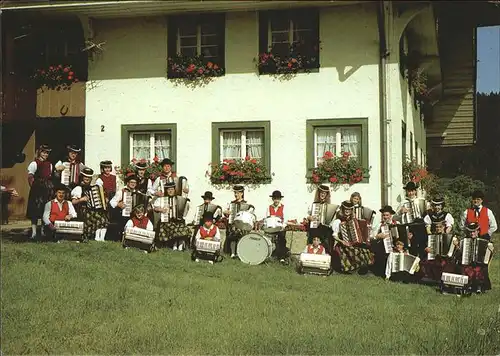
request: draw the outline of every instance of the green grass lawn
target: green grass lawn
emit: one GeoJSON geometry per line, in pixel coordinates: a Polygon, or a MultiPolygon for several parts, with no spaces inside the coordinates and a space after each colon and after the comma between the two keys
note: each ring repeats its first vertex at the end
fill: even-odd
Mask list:
{"type": "Polygon", "coordinates": [[[496,354],[500,352],[500,295],[499,258],[495,257],[490,268],[493,290],[483,295],[461,298],[439,294],[433,287],[388,282],[369,275],[302,276],[293,271],[293,267],[271,263],[254,266],[245,265],[238,261],[226,259],[221,264],[196,263],[191,261],[187,252],[161,251],[148,255],[132,250],[123,250],[118,243],[15,243],[4,238],[2,245],[2,353],[7,354],[331,354],[496,354]]]}

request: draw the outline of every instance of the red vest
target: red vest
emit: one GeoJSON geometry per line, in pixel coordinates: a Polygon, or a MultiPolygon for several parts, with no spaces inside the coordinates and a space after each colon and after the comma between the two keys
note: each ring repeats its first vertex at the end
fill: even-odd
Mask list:
{"type": "Polygon", "coordinates": [[[35,174],[36,175],[41,178],[46,179],[50,178],[52,174],[52,167],[50,161],[41,161],[37,159],[35,161],[37,165],[37,170],[35,174]]]}
{"type": "Polygon", "coordinates": [[[143,216],[142,219],[139,220],[138,218],[134,217],[132,218],[133,226],[134,227],[140,228],[142,229],[146,229],[149,221],[149,219],[147,216],[143,216]]]}
{"type": "Polygon", "coordinates": [[[208,232],[204,227],[200,227],[200,233],[201,239],[206,239],[211,240],[215,237],[217,230],[217,226],[214,224],[213,224],[208,232]]]}
{"type": "Polygon", "coordinates": [[[269,206],[269,215],[272,216],[277,216],[284,220],[284,206],[282,203],[277,209],[272,205],[269,206]]]}
{"type": "Polygon", "coordinates": [[[311,254],[323,254],[324,248],[322,245],[319,245],[316,253],[314,251],[314,247],[311,243],[311,245],[308,245],[307,252],[307,253],[311,254]]]}
{"type": "Polygon", "coordinates": [[[116,190],[116,176],[112,174],[111,174],[108,176],[102,174],[101,173],[100,178],[103,182],[103,188],[106,193],[115,192],[116,190]]]}
{"type": "Polygon", "coordinates": [[[471,208],[467,209],[466,223],[467,224],[474,222],[478,223],[480,228],[480,231],[479,235],[481,236],[487,234],[488,234],[489,229],[489,225],[488,208],[487,208],[483,206],[480,211],[479,213],[479,217],[476,217],[475,212],[475,210],[471,208]]]}
{"type": "Polygon", "coordinates": [[[69,206],[67,201],[63,201],[62,206],[62,210],[59,209],[58,203],[53,200],[52,199],[51,205],[51,209],[49,219],[51,223],[54,223],[57,219],[57,221],[61,221],[65,220],[65,218],[69,213],[69,206]]]}

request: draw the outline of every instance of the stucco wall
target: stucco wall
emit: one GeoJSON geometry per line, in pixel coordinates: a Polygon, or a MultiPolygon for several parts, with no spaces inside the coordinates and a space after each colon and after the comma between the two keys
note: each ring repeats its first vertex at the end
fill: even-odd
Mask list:
{"type": "MultiPolygon", "coordinates": [[[[121,124],[177,123],[177,160],[175,170],[189,178],[191,189],[190,197],[195,204],[200,204],[200,195],[206,190],[213,190],[217,203],[225,206],[233,197],[233,192],[212,187],[204,174],[211,159],[211,122],[271,120],[271,169],[275,174],[273,182],[246,193],[246,198],[257,207],[258,218],[262,217],[272,191],[279,188],[284,195],[287,218],[303,219],[313,197],[306,183],[306,120],[332,118],[368,118],[370,179],[368,183],[359,183],[347,190],[341,189],[333,194],[333,201],[339,202],[348,198],[351,192],[358,191],[362,194],[364,204],[376,209],[380,208],[380,156],[378,70],[378,36],[375,10],[369,7],[349,6],[322,10],[320,15],[321,67],[319,73],[301,74],[288,81],[281,81],[269,76],[257,76],[253,60],[258,52],[258,17],[256,12],[228,13],[226,27],[226,75],[215,80],[206,86],[193,89],[181,85],[177,86],[166,78],[167,37],[166,20],[161,18],[96,21],[94,28],[98,42],[106,41],[106,51],[89,66],[89,75],[93,89],[88,89],[86,109],[86,163],[97,170],[100,160],[108,159],[119,163],[121,155],[121,124]],[[106,125],[102,133],[101,125],[106,125]]],[[[395,153],[400,156],[400,147],[393,145],[395,153]]],[[[398,138],[402,131],[399,125],[398,138]]],[[[400,175],[396,183],[400,185],[400,175]]]]}

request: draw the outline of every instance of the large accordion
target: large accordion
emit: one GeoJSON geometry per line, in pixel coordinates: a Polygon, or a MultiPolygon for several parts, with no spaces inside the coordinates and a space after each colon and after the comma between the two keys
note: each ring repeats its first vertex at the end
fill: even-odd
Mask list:
{"type": "Polygon", "coordinates": [[[403,205],[409,212],[402,214],[401,219],[402,224],[411,224],[417,219],[422,218],[425,213],[427,209],[427,202],[422,198],[417,198],[417,199],[406,201],[403,205]]]}
{"type": "Polygon", "coordinates": [[[237,203],[231,202],[229,206],[230,216],[229,214],[228,221],[228,225],[232,225],[238,212],[243,211],[248,211],[252,213],[253,213],[254,209],[255,209],[253,205],[250,204],[245,202],[241,202],[237,203]]]}
{"type": "Polygon", "coordinates": [[[69,162],[66,162],[62,163],[64,167],[64,171],[61,171],[61,183],[67,186],[68,186],[72,183],[74,183],[78,182],[78,178],[79,178],[77,173],[76,164],[72,164],[69,162]]]}
{"type": "Polygon", "coordinates": [[[79,235],[83,235],[84,223],[81,221],[67,221],[57,220],[54,222],[54,226],[56,230],[56,233],[61,234],[79,235]]]}
{"type": "Polygon", "coordinates": [[[464,275],[443,272],[441,276],[441,285],[440,289],[443,294],[466,295],[471,295],[471,290],[468,276],[464,275]]]}
{"type": "Polygon", "coordinates": [[[221,244],[220,241],[197,239],[195,244],[197,252],[201,252],[205,254],[212,255],[216,255],[219,253],[221,244]]]}
{"type": "Polygon", "coordinates": [[[137,248],[143,250],[147,252],[154,252],[155,231],[152,231],[135,227],[129,227],[125,229],[122,242],[123,247],[132,247],[137,248]]]}
{"type": "Polygon", "coordinates": [[[202,204],[197,207],[193,221],[193,225],[202,225],[203,223],[202,218],[204,213],[207,212],[214,214],[214,219],[218,219],[216,218],[220,217],[216,215],[217,210],[222,210],[220,206],[213,204],[202,204]]]}
{"type": "Polygon", "coordinates": [[[106,210],[107,207],[106,200],[103,187],[99,185],[92,185],[85,193],[85,194],[88,198],[87,205],[88,208],[96,209],[97,210],[101,209],[106,210]]]}
{"type": "Polygon", "coordinates": [[[427,255],[427,260],[434,260],[438,256],[445,256],[452,257],[454,248],[453,239],[453,234],[437,234],[428,236],[428,241],[427,245],[431,250],[427,255]]]}
{"type": "Polygon", "coordinates": [[[408,254],[391,252],[392,260],[391,273],[406,272],[410,274],[414,274],[418,270],[420,259],[419,257],[408,254]]]}
{"type": "Polygon", "coordinates": [[[368,242],[368,235],[363,234],[356,219],[351,219],[346,221],[340,225],[340,238],[346,242],[353,244],[364,244],[368,242]]]}
{"type": "Polygon", "coordinates": [[[301,253],[299,259],[299,272],[302,273],[311,274],[322,275],[326,276],[330,274],[331,270],[331,256],[326,254],[323,255],[306,253],[301,253]]]}
{"type": "Polygon", "coordinates": [[[325,203],[313,203],[311,207],[311,215],[313,219],[310,223],[310,228],[317,228],[321,225],[325,225],[329,226],[334,217],[338,209],[338,205],[325,203]]]}
{"type": "Polygon", "coordinates": [[[408,234],[407,236],[408,231],[406,226],[394,224],[382,224],[380,230],[381,233],[389,235],[383,239],[384,248],[386,253],[390,253],[393,251],[394,243],[398,240],[402,242],[407,246],[408,242],[408,234]]]}
{"type": "Polygon", "coordinates": [[[184,219],[184,213],[188,203],[189,199],[181,196],[176,196],[172,197],[168,196],[158,197],[160,204],[160,208],[165,209],[167,207],[168,211],[164,213],[160,213],[160,220],[162,223],[174,221],[180,221],[184,219]]]}
{"type": "Polygon", "coordinates": [[[460,246],[461,254],[460,259],[462,265],[469,265],[473,263],[488,264],[491,259],[492,255],[493,246],[488,240],[479,238],[465,238],[460,241],[460,246]]]}

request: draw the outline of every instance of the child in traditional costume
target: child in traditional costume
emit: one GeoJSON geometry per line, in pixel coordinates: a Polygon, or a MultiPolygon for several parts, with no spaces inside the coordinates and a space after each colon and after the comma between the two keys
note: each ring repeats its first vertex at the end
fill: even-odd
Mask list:
{"type": "Polygon", "coordinates": [[[279,190],[275,190],[269,197],[273,200],[273,204],[269,205],[265,217],[276,216],[280,218],[283,225],[283,230],[278,232],[270,235],[275,237],[276,244],[276,248],[273,252],[273,255],[283,263],[285,262],[285,258],[289,255],[289,250],[286,246],[286,232],[284,229],[285,224],[284,209],[284,205],[281,201],[284,196],[283,196],[279,190]]]}
{"type": "MultiPolygon", "coordinates": [[[[27,214],[26,213],[27,218],[31,220],[32,231],[31,235],[31,239],[36,238],[38,220],[43,218],[45,204],[54,197],[52,175],[53,170],[52,165],[47,159],[52,149],[47,145],[42,145],[37,149],[35,159],[28,165],[28,182],[30,187],[30,191],[28,199],[27,214]]],[[[45,234],[44,229],[42,229],[42,235],[45,234]]]]}
{"type": "Polygon", "coordinates": [[[211,212],[216,223],[222,216],[222,208],[218,205],[211,203],[215,198],[212,192],[206,191],[201,197],[204,203],[196,207],[195,216],[192,223],[194,227],[194,231],[191,246],[194,247],[195,240],[197,233],[199,229],[204,223],[203,218],[203,214],[207,212],[211,212]]]}
{"type": "Polygon", "coordinates": [[[108,160],[100,162],[100,167],[101,173],[97,179],[95,183],[103,187],[108,203],[115,194],[117,190],[117,182],[116,175],[112,173],[112,162],[108,160]]]}
{"type": "MultiPolygon", "coordinates": [[[[203,214],[202,221],[203,219],[203,224],[198,230],[194,241],[204,240],[220,242],[220,233],[219,229],[215,223],[214,225],[214,216],[212,212],[206,212],[203,214]]],[[[199,251],[195,248],[193,252],[193,256],[196,262],[199,262],[200,258],[209,260],[209,263],[213,264],[216,260],[220,254],[220,250],[215,252],[215,254],[209,254],[203,251],[199,251]]]]}
{"type": "Polygon", "coordinates": [[[461,226],[464,227],[472,223],[477,223],[479,226],[479,237],[489,240],[494,232],[497,230],[497,223],[495,217],[490,209],[484,206],[483,207],[484,195],[483,191],[475,190],[472,195],[472,202],[471,207],[464,211],[461,221],[461,226]]]}
{"type": "Polygon", "coordinates": [[[353,204],[349,201],[344,201],[341,206],[337,219],[332,222],[332,235],[335,242],[332,257],[332,267],[339,272],[347,273],[358,270],[360,274],[368,273],[368,268],[374,263],[374,255],[370,250],[366,242],[360,242],[355,239],[354,235],[361,236],[361,231],[357,220],[352,216],[353,204]]]}
{"type": "Polygon", "coordinates": [[[55,188],[55,199],[48,201],[45,205],[43,217],[44,228],[48,237],[54,240],[55,225],[54,227],[55,221],[69,221],[78,217],[73,204],[65,199],[66,191],[66,187],[62,184],[58,184],[55,188]]]}
{"type": "MultiPolygon", "coordinates": [[[[78,216],[84,223],[84,228],[83,239],[85,243],[90,239],[95,237],[95,241],[104,241],[109,221],[108,215],[105,209],[93,206],[91,202],[91,196],[93,187],[91,183],[94,172],[91,168],[84,168],[80,173],[80,184],[71,190],[72,202],[78,210],[78,216]]],[[[96,185],[95,185],[99,189],[103,189],[96,185]]]]}
{"type": "Polygon", "coordinates": [[[68,170],[69,176],[69,180],[66,185],[67,187],[67,199],[70,199],[70,192],[73,188],[79,184],[80,174],[82,170],[86,167],[82,161],[81,163],[80,156],[81,148],[75,145],[68,145],[67,147],[68,153],[67,157],[63,160],[58,161],[55,166],[55,177],[60,180],[62,173],[65,169],[68,170]]]}
{"type": "Polygon", "coordinates": [[[173,250],[183,251],[185,245],[193,232],[185,225],[185,218],[189,211],[189,199],[176,195],[175,186],[176,188],[175,182],[166,182],[165,191],[162,197],[157,197],[153,205],[155,212],[159,213],[159,217],[157,225],[157,238],[160,243],[165,243],[172,246],[173,250]]]}
{"type": "Polygon", "coordinates": [[[133,208],[131,213],[130,218],[125,225],[125,229],[133,227],[147,230],[151,231],[155,230],[154,229],[153,225],[149,219],[145,214],[144,204],[139,204],[133,208]]]}
{"type": "Polygon", "coordinates": [[[303,251],[303,253],[314,254],[324,255],[326,254],[326,250],[325,249],[321,243],[321,239],[318,237],[313,237],[313,239],[312,244],[308,244],[303,251]]]}

